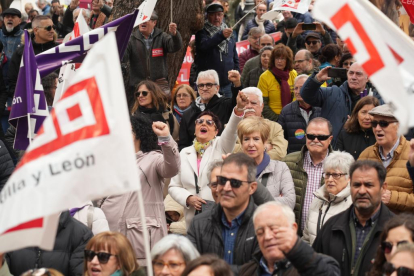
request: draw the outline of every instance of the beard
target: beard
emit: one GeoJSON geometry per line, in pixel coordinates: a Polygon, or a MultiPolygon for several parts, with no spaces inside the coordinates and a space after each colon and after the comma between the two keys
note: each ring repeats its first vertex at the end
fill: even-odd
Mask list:
{"type": "Polygon", "coordinates": [[[5,29],[6,27],[7,32],[12,32],[14,28],[13,26],[10,26],[6,24],[5,29]]]}

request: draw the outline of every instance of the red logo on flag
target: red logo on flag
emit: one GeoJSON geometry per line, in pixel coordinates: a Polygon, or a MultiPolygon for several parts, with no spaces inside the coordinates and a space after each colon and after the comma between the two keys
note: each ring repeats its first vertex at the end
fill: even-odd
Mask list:
{"type": "Polygon", "coordinates": [[[78,141],[101,136],[109,134],[110,132],[101,98],[95,77],[93,77],[82,81],[69,87],[50,114],[50,118],[46,119],[38,133],[35,142],[40,145],[32,149],[25,154],[18,167],[20,167],[29,162],[67,146],[78,141]]]}
{"type": "Polygon", "coordinates": [[[9,229],[2,234],[2,235],[8,233],[17,231],[30,229],[37,228],[42,228],[43,226],[43,218],[39,218],[39,219],[32,220],[21,224],[15,227],[9,229]]]}
{"type": "Polygon", "coordinates": [[[156,48],[158,49],[153,49],[152,52],[152,57],[159,57],[164,56],[163,52],[163,48],[156,48]]]}

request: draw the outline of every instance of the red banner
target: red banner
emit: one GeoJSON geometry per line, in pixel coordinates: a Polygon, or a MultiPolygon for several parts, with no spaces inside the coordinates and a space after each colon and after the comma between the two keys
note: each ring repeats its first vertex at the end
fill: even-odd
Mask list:
{"type": "Polygon", "coordinates": [[[414,24],[414,0],[401,0],[401,2],[403,6],[410,18],[411,23],[414,24]]]}

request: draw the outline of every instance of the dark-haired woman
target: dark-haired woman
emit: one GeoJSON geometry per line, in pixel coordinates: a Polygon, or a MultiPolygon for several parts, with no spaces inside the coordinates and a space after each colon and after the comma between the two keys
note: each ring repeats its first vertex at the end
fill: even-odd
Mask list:
{"type": "Polygon", "coordinates": [[[257,87],[262,91],[264,103],[263,113],[263,117],[276,122],[283,107],[290,103],[295,99],[294,94],[294,80],[298,74],[293,68],[293,53],[290,48],[282,44],[278,44],[274,48],[271,55],[269,63],[269,69],[264,72],[260,77],[259,82],[257,87]]]}
{"type": "Polygon", "coordinates": [[[328,44],[321,50],[321,54],[318,58],[318,59],[321,64],[319,68],[322,69],[329,66],[334,67],[338,67],[342,56],[342,52],[339,46],[335,44],[328,44]]]}
{"type": "Polygon", "coordinates": [[[214,276],[232,276],[234,275],[232,271],[230,266],[223,260],[214,255],[206,254],[195,259],[188,263],[181,276],[195,276],[199,275],[214,276]]]}
{"type": "Polygon", "coordinates": [[[138,83],[136,91],[134,95],[136,100],[132,109],[132,114],[140,113],[145,115],[153,122],[162,122],[167,124],[170,130],[170,133],[175,141],[178,141],[179,131],[179,125],[177,120],[170,109],[169,104],[168,97],[156,83],[149,80],[145,80],[138,83]]]}
{"type": "Polygon", "coordinates": [[[335,147],[336,150],[345,151],[351,154],[356,161],[361,153],[361,152],[371,145],[375,144],[376,140],[372,130],[371,123],[371,117],[368,113],[370,110],[379,105],[378,99],[372,96],[367,96],[359,100],[351,114],[350,118],[345,124],[343,129],[338,136],[337,141],[335,147]]]}
{"type": "MultiPolygon", "coordinates": [[[[147,225],[150,238],[150,244],[154,244],[167,234],[167,228],[164,208],[163,197],[164,178],[170,178],[176,175],[180,168],[180,158],[178,148],[176,143],[172,138],[166,124],[161,122],[151,122],[149,118],[141,114],[137,114],[131,117],[132,133],[136,155],[136,162],[140,175],[140,180],[143,197],[147,225]]],[[[126,194],[115,196],[110,196],[104,199],[101,207],[107,218],[110,230],[120,232],[126,236],[132,244],[139,264],[145,266],[145,258],[143,232],[136,193],[132,192],[126,194]]]]}
{"type": "Polygon", "coordinates": [[[339,67],[342,68],[349,70],[349,69],[351,66],[355,61],[355,60],[352,55],[352,54],[348,52],[349,53],[344,53],[341,58],[339,62],[339,67]]]}

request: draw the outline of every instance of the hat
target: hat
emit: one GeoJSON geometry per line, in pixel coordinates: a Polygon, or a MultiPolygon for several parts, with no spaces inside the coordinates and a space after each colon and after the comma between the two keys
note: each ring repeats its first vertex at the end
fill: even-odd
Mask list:
{"type": "Polygon", "coordinates": [[[290,19],[286,20],[285,24],[285,28],[288,29],[295,28],[297,25],[298,24],[297,19],[293,18],[288,18],[290,19]]]}
{"type": "Polygon", "coordinates": [[[17,9],[13,8],[10,8],[6,9],[2,14],[4,18],[7,15],[17,15],[20,19],[21,17],[21,12],[17,9]]]}
{"type": "Polygon", "coordinates": [[[207,13],[224,12],[224,9],[222,5],[218,3],[214,3],[210,4],[210,5],[206,7],[206,11],[207,13]]]}
{"type": "Polygon", "coordinates": [[[306,35],[305,41],[307,41],[308,38],[315,38],[320,40],[321,38],[319,34],[320,33],[311,32],[310,33],[306,35]]]}
{"type": "Polygon", "coordinates": [[[377,115],[382,116],[395,118],[395,117],[393,113],[393,109],[391,105],[389,104],[382,104],[384,105],[380,105],[374,108],[368,112],[371,115],[377,115]]]}

